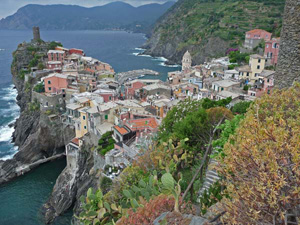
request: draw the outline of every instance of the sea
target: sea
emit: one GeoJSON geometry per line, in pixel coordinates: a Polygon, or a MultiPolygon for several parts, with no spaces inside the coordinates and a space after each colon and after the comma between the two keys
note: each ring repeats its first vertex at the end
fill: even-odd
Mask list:
{"type": "MultiPolygon", "coordinates": [[[[41,38],[46,41],[59,41],[67,48],[76,48],[83,49],[87,55],[108,63],[113,66],[116,72],[123,72],[138,69],[153,69],[161,74],[158,76],[144,76],[143,79],[157,79],[166,80],[168,72],[182,69],[177,65],[170,66],[166,64],[167,59],[162,57],[154,58],[148,55],[140,55],[145,51],[139,47],[145,43],[146,39],[145,34],[136,34],[123,31],[45,31],[41,30],[41,38]]],[[[37,225],[44,224],[40,209],[50,196],[52,189],[58,176],[64,168],[66,164],[65,160],[61,159],[50,163],[45,164],[35,169],[29,173],[17,178],[6,184],[0,186],[0,225],[14,225],[18,224],[31,225],[37,225]]],[[[17,47],[19,43],[31,41],[32,35],[32,31],[14,31],[0,30],[0,160],[6,160],[11,158],[19,150],[12,142],[12,134],[14,130],[13,124],[19,116],[19,108],[16,102],[17,92],[12,83],[12,78],[10,70],[12,59],[12,53],[17,47]]],[[[71,224],[72,211],[70,209],[67,213],[57,219],[53,224],[57,225],[71,224]]]]}

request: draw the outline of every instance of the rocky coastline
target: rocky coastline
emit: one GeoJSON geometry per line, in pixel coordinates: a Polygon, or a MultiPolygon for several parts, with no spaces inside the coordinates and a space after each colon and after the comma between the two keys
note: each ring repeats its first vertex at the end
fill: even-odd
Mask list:
{"type": "MultiPolygon", "coordinates": [[[[34,43],[30,43],[24,46],[19,45],[17,50],[13,53],[14,59],[11,68],[13,83],[18,91],[17,102],[20,108],[20,116],[17,120],[14,125],[15,130],[13,134],[13,142],[19,149],[12,159],[4,161],[0,161],[0,184],[7,182],[14,178],[23,174],[29,171],[34,167],[30,165],[42,159],[46,159],[64,152],[65,141],[74,135],[74,131],[67,127],[63,128],[59,118],[50,121],[47,115],[43,114],[39,110],[33,111],[29,110],[29,105],[31,102],[31,91],[34,80],[25,82],[24,77],[21,77],[20,74],[24,65],[28,65],[33,58],[33,55],[29,53],[28,48],[29,45],[34,45],[34,43]],[[26,170],[22,170],[21,168],[26,168],[26,170]]],[[[47,49],[47,43],[44,43],[39,46],[43,49],[47,49]]],[[[37,42],[35,45],[39,45],[37,42]]]]}

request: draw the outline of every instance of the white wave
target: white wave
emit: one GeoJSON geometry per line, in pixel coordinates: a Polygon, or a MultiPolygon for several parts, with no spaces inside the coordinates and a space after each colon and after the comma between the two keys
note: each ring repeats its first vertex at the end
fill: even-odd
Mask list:
{"type": "Polygon", "coordinates": [[[153,60],[156,61],[166,62],[169,60],[163,57],[154,57],[153,60]]]}
{"type": "Polygon", "coordinates": [[[145,51],[147,49],[140,48],[136,48],[133,50],[141,51],[145,51]]]}
{"type": "Polygon", "coordinates": [[[151,55],[141,54],[137,56],[148,57],[152,58],[152,56],[151,55]]]}
{"type": "Polygon", "coordinates": [[[132,53],[132,55],[137,56],[141,53],[132,53]]]}
{"type": "Polygon", "coordinates": [[[179,65],[168,65],[164,62],[159,64],[160,66],[169,67],[174,67],[175,68],[176,66],[176,68],[181,66],[179,65]]]}
{"type": "Polygon", "coordinates": [[[14,131],[14,127],[9,127],[8,125],[3,127],[0,127],[0,142],[7,142],[12,140],[12,135],[14,131]]]}
{"type": "Polygon", "coordinates": [[[3,100],[8,101],[16,100],[17,95],[17,91],[16,89],[8,88],[3,88],[3,91],[4,89],[7,93],[2,97],[3,100]]]}
{"type": "Polygon", "coordinates": [[[0,160],[5,161],[13,158],[14,156],[18,151],[18,147],[16,146],[15,146],[12,148],[11,149],[8,153],[10,154],[1,158],[0,159],[0,160]]]}

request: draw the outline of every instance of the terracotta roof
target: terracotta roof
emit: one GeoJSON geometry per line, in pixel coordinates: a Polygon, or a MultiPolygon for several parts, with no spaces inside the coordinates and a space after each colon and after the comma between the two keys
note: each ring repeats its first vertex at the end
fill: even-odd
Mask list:
{"type": "Polygon", "coordinates": [[[140,129],[146,127],[150,127],[154,129],[156,129],[158,127],[158,123],[156,122],[155,118],[143,118],[145,119],[140,119],[132,120],[128,121],[129,127],[131,129],[140,129]]]}
{"type": "Polygon", "coordinates": [[[263,32],[261,31],[265,32],[270,33],[266,31],[261,29],[255,29],[251,30],[245,33],[252,33],[263,32]]]}
{"type": "Polygon", "coordinates": [[[95,70],[88,68],[87,67],[86,71],[89,72],[95,73],[95,70]]]}
{"type": "Polygon", "coordinates": [[[79,146],[79,139],[77,138],[75,138],[71,140],[71,142],[79,146]]]}
{"type": "Polygon", "coordinates": [[[113,127],[122,135],[124,135],[128,133],[128,132],[124,127],[120,127],[117,125],[113,127]]]}

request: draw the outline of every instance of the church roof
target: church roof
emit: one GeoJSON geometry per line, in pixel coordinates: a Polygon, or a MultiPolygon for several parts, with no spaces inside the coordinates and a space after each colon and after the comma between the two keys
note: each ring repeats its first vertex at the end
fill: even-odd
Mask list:
{"type": "Polygon", "coordinates": [[[191,58],[191,55],[188,50],[187,50],[183,57],[184,58],[191,58]]]}

